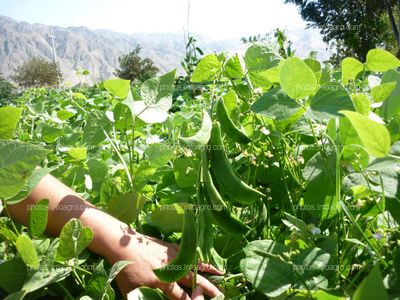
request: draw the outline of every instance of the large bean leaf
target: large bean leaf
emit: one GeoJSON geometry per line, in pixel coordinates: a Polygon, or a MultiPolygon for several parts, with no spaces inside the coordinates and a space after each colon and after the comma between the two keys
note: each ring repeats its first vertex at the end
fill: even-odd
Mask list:
{"type": "Polygon", "coordinates": [[[18,122],[21,116],[21,114],[22,110],[20,108],[10,107],[1,107],[0,110],[0,139],[8,139],[12,138],[13,135],[18,122]]]}
{"type": "Polygon", "coordinates": [[[26,181],[35,168],[45,157],[48,151],[38,146],[32,145],[25,143],[13,141],[0,140],[0,198],[5,199],[9,198],[17,194],[23,187],[26,181]]]}
{"type": "Polygon", "coordinates": [[[301,59],[296,57],[293,57],[288,59],[282,64],[280,72],[280,83],[283,90],[293,99],[301,99],[311,95],[316,91],[317,87],[317,81],[316,77],[314,73],[301,59]]]}
{"type": "Polygon", "coordinates": [[[93,238],[93,231],[88,227],[83,227],[78,219],[72,219],[66,223],[61,232],[60,237],[60,243],[57,252],[57,260],[66,261],[73,258],[77,258],[80,253],[89,245],[93,238]]]}
{"type": "Polygon", "coordinates": [[[389,153],[391,142],[390,134],[384,125],[378,123],[363,115],[356,112],[348,111],[341,111],[342,114],[346,116],[354,128],[367,151],[371,154],[377,157],[384,157],[389,153]]]}

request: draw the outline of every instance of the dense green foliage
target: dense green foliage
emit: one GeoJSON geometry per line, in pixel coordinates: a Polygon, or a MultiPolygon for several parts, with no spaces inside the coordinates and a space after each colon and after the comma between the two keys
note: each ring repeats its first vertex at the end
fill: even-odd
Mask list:
{"type": "MultiPolygon", "coordinates": [[[[175,71],[148,80],[132,89],[128,80],[112,79],[97,87],[68,90],[30,89],[14,101],[14,107],[0,107],[0,197],[4,205],[21,201],[44,174],[50,172],[95,204],[139,231],[172,242],[180,242],[182,247],[170,267],[154,271],[162,281],[173,281],[182,277],[197,260],[211,263],[224,270],[226,275],[210,277],[224,292],[227,299],[339,299],[386,299],[400,296],[400,277],[399,228],[400,218],[399,185],[400,150],[399,60],[387,51],[376,49],[368,52],[365,64],[353,58],[346,58],[339,69],[332,69],[311,58],[283,57],[263,44],[252,44],[244,55],[210,54],[203,56],[193,71],[190,84],[202,86],[203,92],[196,96],[185,93],[179,109],[171,111],[175,82],[175,71]]],[[[45,201],[36,210],[32,207],[29,228],[15,224],[7,217],[0,218],[0,266],[0,286],[19,300],[23,295],[38,296],[48,294],[74,299],[114,299],[120,297],[110,281],[128,262],[121,262],[111,268],[99,257],[84,250],[94,234],[75,219],[66,224],[59,238],[51,239],[43,234],[47,218],[45,201]]],[[[162,299],[160,292],[142,287],[132,294],[132,299],[162,299]]]]}
{"type": "Polygon", "coordinates": [[[23,87],[53,86],[57,85],[61,82],[62,78],[62,73],[58,64],[51,61],[45,58],[39,56],[37,57],[33,57],[24,62],[23,64],[16,68],[13,78],[17,83],[19,85],[23,87]]]}
{"type": "Polygon", "coordinates": [[[115,74],[117,77],[135,82],[137,81],[142,82],[153,77],[158,73],[159,69],[155,66],[153,61],[149,58],[141,58],[140,55],[141,47],[137,46],[131,53],[125,54],[118,58],[119,66],[118,70],[116,68],[115,74]]]}
{"type": "Polygon", "coordinates": [[[337,1],[323,0],[314,1],[306,0],[285,0],[286,3],[293,3],[298,6],[302,17],[312,27],[319,29],[324,41],[336,49],[336,53],[332,58],[332,62],[339,63],[345,56],[354,56],[360,60],[365,61],[368,50],[378,47],[386,47],[386,49],[397,53],[400,49],[400,38],[394,14],[396,11],[397,1],[387,0],[364,0],[360,1],[336,0],[337,1]]]}
{"type": "Polygon", "coordinates": [[[1,101],[0,104],[3,104],[10,100],[12,98],[13,98],[15,92],[15,88],[12,83],[11,83],[5,79],[1,73],[0,74],[0,97],[1,101]]]}

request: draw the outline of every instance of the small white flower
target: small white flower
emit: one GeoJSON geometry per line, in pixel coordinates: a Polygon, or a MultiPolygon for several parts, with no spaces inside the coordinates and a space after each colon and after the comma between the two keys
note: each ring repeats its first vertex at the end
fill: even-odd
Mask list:
{"type": "Polygon", "coordinates": [[[112,122],[115,122],[114,115],[112,111],[106,111],[105,115],[106,115],[108,119],[112,122]]]}
{"type": "Polygon", "coordinates": [[[264,128],[263,128],[261,132],[265,135],[267,136],[270,135],[270,131],[268,129],[264,128]]]}
{"type": "Polygon", "coordinates": [[[379,85],[381,83],[381,79],[378,77],[373,75],[369,75],[371,76],[368,76],[368,84],[370,88],[372,88],[379,85]]]}

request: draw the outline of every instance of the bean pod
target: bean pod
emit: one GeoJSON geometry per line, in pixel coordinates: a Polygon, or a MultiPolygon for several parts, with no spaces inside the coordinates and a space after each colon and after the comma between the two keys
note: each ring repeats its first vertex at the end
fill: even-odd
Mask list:
{"type": "Polygon", "coordinates": [[[213,183],[211,175],[208,169],[208,164],[206,151],[202,151],[202,170],[204,185],[205,193],[205,198],[208,204],[211,208],[212,215],[217,225],[227,232],[233,234],[244,234],[248,231],[248,227],[234,214],[230,212],[226,204],[215,187],[213,183]]]}
{"type": "Polygon", "coordinates": [[[227,195],[234,200],[243,204],[251,204],[267,196],[251,187],[241,180],[236,174],[226,155],[224,146],[222,142],[220,123],[214,123],[211,134],[210,143],[210,162],[212,171],[218,183],[227,195]]]}
{"type": "Polygon", "coordinates": [[[190,211],[185,211],[182,234],[182,239],[179,251],[176,257],[168,264],[161,268],[152,270],[161,281],[170,283],[178,281],[182,278],[192,270],[196,255],[197,243],[197,236],[196,223],[194,217],[190,211]]]}
{"type": "Polygon", "coordinates": [[[231,138],[235,141],[241,144],[246,144],[252,141],[251,140],[251,139],[237,127],[229,116],[224,103],[223,99],[221,99],[217,101],[217,115],[219,120],[221,124],[222,130],[231,138]]]}

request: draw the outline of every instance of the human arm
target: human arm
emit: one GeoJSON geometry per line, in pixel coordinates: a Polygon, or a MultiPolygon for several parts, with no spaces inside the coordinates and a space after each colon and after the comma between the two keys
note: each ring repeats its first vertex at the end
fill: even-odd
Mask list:
{"type": "MultiPolygon", "coordinates": [[[[72,218],[78,218],[84,226],[90,227],[94,233],[94,238],[88,248],[92,251],[104,257],[112,264],[120,260],[129,260],[134,263],[125,268],[116,278],[120,290],[125,296],[130,291],[139,286],[147,286],[163,290],[170,299],[190,299],[179,285],[191,287],[193,274],[191,273],[179,282],[170,284],[160,282],[152,270],[164,265],[176,256],[178,250],[177,246],[141,234],[132,229],[126,224],[105,213],[86,201],[68,187],[52,176],[47,174],[39,183],[25,200],[15,205],[9,205],[7,208],[12,218],[18,222],[26,225],[30,207],[43,199],[49,199],[49,214],[46,232],[50,235],[57,236],[66,222],[72,218]]],[[[197,284],[201,287],[205,294],[213,297],[221,293],[218,289],[202,276],[198,275],[196,279],[197,284]]],[[[201,265],[202,269],[215,274],[222,274],[211,266],[201,265]]]]}

